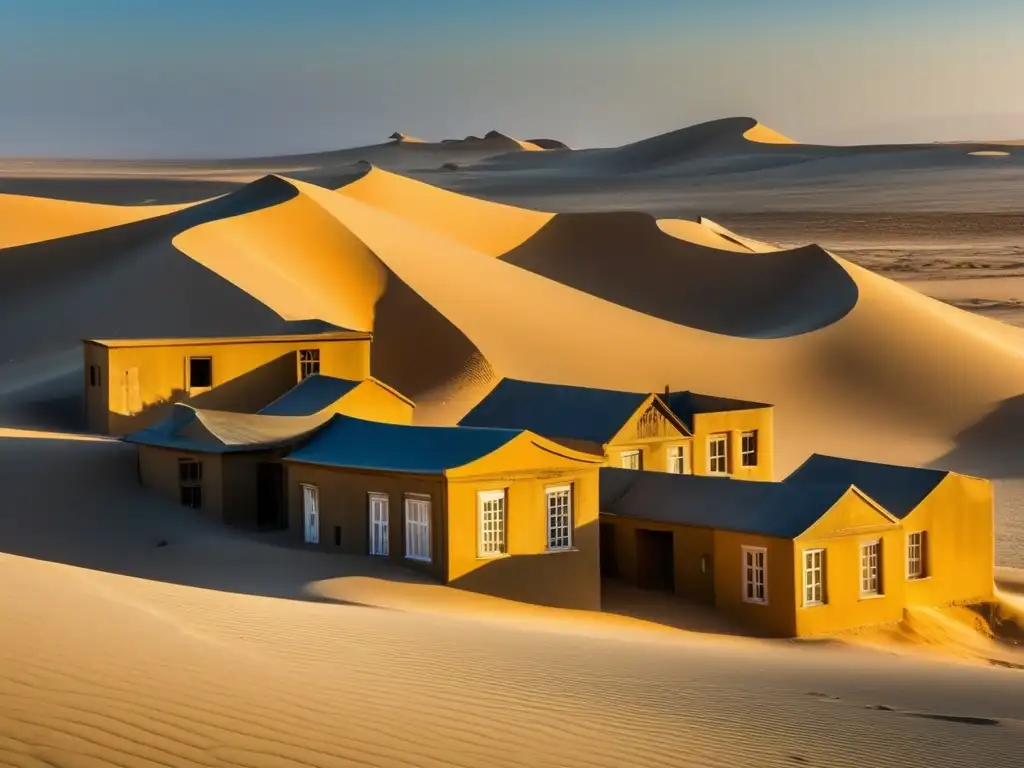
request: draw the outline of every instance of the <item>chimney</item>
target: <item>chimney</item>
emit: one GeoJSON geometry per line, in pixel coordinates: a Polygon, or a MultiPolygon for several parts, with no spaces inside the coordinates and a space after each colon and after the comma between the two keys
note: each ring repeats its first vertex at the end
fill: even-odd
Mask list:
{"type": "Polygon", "coordinates": [[[664,393],[665,395],[669,395],[670,393],[670,387],[667,383],[665,386],[664,393]]]}

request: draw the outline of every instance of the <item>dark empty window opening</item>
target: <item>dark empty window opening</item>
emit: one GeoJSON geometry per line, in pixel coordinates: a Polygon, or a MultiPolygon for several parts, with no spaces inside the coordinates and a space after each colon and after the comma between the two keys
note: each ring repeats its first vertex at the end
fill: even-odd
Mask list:
{"type": "Polygon", "coordinates": [[[742,466],[747,467],[753,467],[758,465],[758,432],[755,430],[742,433],[742,466]]]}
{"type": "Polygon", "coordinates": [[[182,505],[197,509],[202,507],[202,463],[192,459],[178,459],[180,499],[182,505]]]}
{"type": "Polygon", "coordinates": [[[97,366],[93,365],[89,365],[89,384],[94,387],[98,385],[99,381],[98,370],[97,366]]]}
{"type": "Polygon", "coordinates": [[[320,373],[320,349],[305,349],[299,351],[300,369],[300,378],[304,379],[312,375],[320,373]]]}
{"type": "Polygon", "coordinates": [[[341,526],[334,526],[334,543],[336,547],[341,545],[341,526]]]}
{"type": "Polygon", "coordinates": [[[208,357],[189,357],[189,388],[205,388],[212,387],[212,358],[208,357]]]}

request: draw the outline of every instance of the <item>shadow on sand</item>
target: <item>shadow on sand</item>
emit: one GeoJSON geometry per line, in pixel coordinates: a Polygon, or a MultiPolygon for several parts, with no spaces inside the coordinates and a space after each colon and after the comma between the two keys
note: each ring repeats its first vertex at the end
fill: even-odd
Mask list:
{"type": "Polygon", "coordinates": [[[0,552],[132,577],[227,592],[306,601],[361,605],[365,603],[313,593],[310,584],[349,577],[414,584],[433,584],[428,578],[376,559],[308,551],[290,543],[285,535],[236,531],[215,520],[157,497],[138,485],[136,457],[133,447],[112,440],[47,437],[0,436],[0,480],[4,489],[4,501],[0,508],[0,552]]]}

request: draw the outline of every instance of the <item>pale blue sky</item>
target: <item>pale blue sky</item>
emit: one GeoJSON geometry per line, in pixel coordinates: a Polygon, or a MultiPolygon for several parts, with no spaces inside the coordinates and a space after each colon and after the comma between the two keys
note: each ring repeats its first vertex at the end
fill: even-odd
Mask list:
{"type": "Polygon", "coordinates": [[[1024,106],[1020,99],[1019,74],[1024,71],[1024,3],[1017,0],[853,0],[842,4],[826,0],[532,0],[496,4],[471,0],[0,0],[0,155],[179,157],[230,157],[321,150],[381,142],[395,129],[433,140],[496,129],[524,138],[554,137],[576,146],[610,146],[717,117],[750,115],[800,140],[835,143],[1024,137],[1024,106]]]}

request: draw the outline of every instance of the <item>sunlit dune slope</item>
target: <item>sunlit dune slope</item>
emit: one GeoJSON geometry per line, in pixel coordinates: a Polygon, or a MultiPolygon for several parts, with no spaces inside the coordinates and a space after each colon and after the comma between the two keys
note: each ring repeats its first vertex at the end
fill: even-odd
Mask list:
{"type": "Polygon", "coordinates": [[[657,219],[657,227],[667,234],[678,239],[692,243],[718,249],[743,253],[751,253],[751,249],[733,238],[727,237],[701,223],[682,219],[657,219]]]}
{"type": "Polygon", "coordinates": [[[27,196],[0,194],[0,249],[61,238],[157,217],[181,209],[185,205],[151,206],[113,206],[27,196]]]}
{"type": "Polygon", "coordinates": [[[797,142],[782,134],[758,122],[752,127],[743,133],[743,137],[749,141],[764,144],[796,144],[797,142]]]}
{"type": "Polygon", "coordinates": [[[397,216],[409,222],[461,243],[481,253],[497,256],[514,248],[533,235],[551,219],[553,214],[489,202],[447,191],[434,186],[372,167],[364,176],[336,190],[341,194],[397,216]]]}

